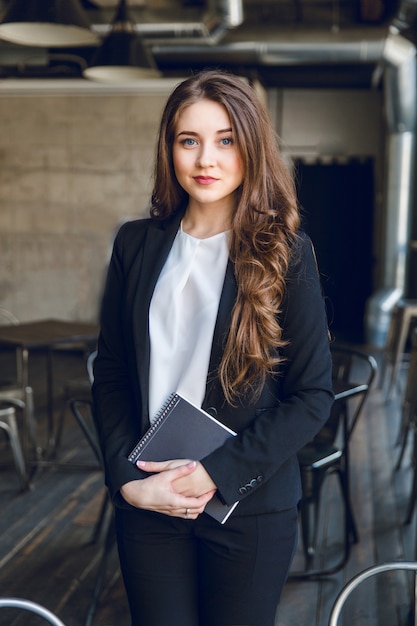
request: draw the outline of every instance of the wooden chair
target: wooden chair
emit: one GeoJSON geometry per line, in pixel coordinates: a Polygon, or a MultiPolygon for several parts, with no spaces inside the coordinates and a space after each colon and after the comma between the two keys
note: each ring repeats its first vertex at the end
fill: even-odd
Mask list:
{"type": "MultiPolygon", "coordinates": [[[[400,570],[410,571],[414,571],[414,582],[412,596],[412,607],[410,616],[411,620],[407,621],[408,626],[417,625],[416,597],[417,581],[417,562],[395,561],[373,566],[361,572],[355,576],[349,581],[338,595],[332,608],[329,621],[329,626],[337,626],[343,608],[347,600],[355,589],[365,581],[370,578],[385,572],[392,572],[400,570]]],[[[386,622],[380,624],[385,626],[386,622]]]]}
{"type": "Polygon", "coordinates": [[[40,604],[24,599],[18,598],[0,598],[0,608],[14,608],[35,614],[41,617],[46,621],[53,626],[65,626],[65,624],[54,614],[40,604]]]}
{"type": "Polygon", "coordinates": [[[349,470],[349,445],[355,427],[361,414],[377,371],[377,363],[372,355],[347,347],[334,345],[332,349],[335,401],[328,421],[313,441],[302,449],[298,454],[303,488],[303,496],[299,506],[301,531],[305,564],[305,570],[290,573],[290,578],[311,578],[333,574],[343,568],[349,557],[351,544],[359,540],[351,502],[349,470]],[[336,474],[339,480],[341,497],[344,510],[344,548],[343,555],[337,563],[328,567],[315,568],[322,490],[327,478],[330,474],[336,474]]]}

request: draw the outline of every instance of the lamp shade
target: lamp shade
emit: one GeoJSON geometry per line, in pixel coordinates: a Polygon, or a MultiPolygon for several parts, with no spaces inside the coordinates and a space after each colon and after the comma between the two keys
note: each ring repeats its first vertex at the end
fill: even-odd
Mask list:
{"type": "Polygon", "coordinates": [[[0,23],[0,38],[16,44],[45,47],[67,47],[91,45],[97,43],[98,35],[91,30],[87,17],[78,0],[11,0],[0,23]]]}
{"type": "Polygon", "coordinates": [[[84,70],[83,74],[86,78],[103,82],[123,82],[146,78],[159,77],[160,73],[157,69],[151,55],[145,46],[142,39],[135,30],[134,24],[127,14],[126,1],[121,0],[115,18],[112,23],[111,30],[93,56],[90,63],[89,67],[84,70]]]}

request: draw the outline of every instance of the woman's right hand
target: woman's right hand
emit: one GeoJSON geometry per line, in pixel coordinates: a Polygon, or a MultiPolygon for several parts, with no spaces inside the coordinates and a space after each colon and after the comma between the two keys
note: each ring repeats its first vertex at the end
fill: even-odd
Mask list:
{"type": "Polygon", "coordinates": [[[131,481],[123,485],[120,489],[121,494],[127,503],[137,508],[158,512],[166,515],[189,519],[196,519],[203,511],[208,501],[213,497],[215,490],[210,491],[198,497],[191,497],[178,494],[172,485],[177,479],[191,474],[196,469],[196,462],[192,461],[175,468],[151,475],[144,479],[131,481]]]}

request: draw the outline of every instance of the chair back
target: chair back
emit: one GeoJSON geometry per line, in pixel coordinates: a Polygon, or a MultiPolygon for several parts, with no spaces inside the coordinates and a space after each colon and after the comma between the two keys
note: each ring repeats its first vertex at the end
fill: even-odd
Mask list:
{"type": "MultiPolygon", "coordinates": [[[[103,459],[99,443],[99,439],[94,420],[93,411],[92,398],[89,393],[89,398],[73,398],[70,402],[70,408],[85,436],[96,457],[99,462],[101,467],[103,467],[103,459]]],[[[91,386],[94,381],[94,362],[97,355],[97,351],[93,351],[89,356],[87,360],[87,371],[90,384],[91,386]]]]}
{"type": "Polygon", "coordinates": [[[21,609],[28,612],[35,614],[41,617],[50,624],[54,626],[65,626],[65,624],[55,615],[50,611],[41,605],[37,603],[25,599],[17,598],[0,598],[0,608],[7,608],[5,607],[21,609]]]}
{"type": "Polygon", "coordinates": [[[12,313],[6,309],[1,307],[0,308],[0,325],[18,325],[19,321],[17,317],[12,313]]]}
{"type": "Polygon", "coordinates": [[[405,387],[403,399],[403,411],[407,412],[413,422],[417,422],[417,328],[415,328],[412,335],[412,343],[405,387]]]}
{"type": "Polygon", "coordinates": [[[347,445],[358,420],[371,388],[377,372],[377,364],[375,358],[370,354],[345,346],[332,345],[331,349],[333,373],[332,374],[336,399],[332,407],[330,417],[315,439],[315,443],[324,444],[331,444],[335,442],[342,427],[344,431],[343,435],[344,445],[347,445]]]}
{"type": "Polygon", "coordinates": [[[93,384],[94,380],[94,372],[93,370],[94,366],[94,362],[97,355],[97,350],[94,350],[89,356],[87,360],[87,371],[90,383],[93,384]]]}
{"type": "MultiPolygon", "coordinates": [[[[0,381],[0,386],[7,386],[5,387],[19,385],[22,379],[21,362],[19,351],[14,348],[11,348],[10,351],[14,351],[16,356],[15,363],[14,367],[15,371],[13,378],[7,379],[2,378],[0,381]]],[[[0,325],[10,325],[17,326],[20,322],[18,318],[11,312],[7,308],[0,307],[0,325]]]]}
{"type": "Polygon", "coordinates": [[[395,561],[373,566],[361,572],[355,576],[349,581],[338,595],[333,605],[330,616],[329,622],[329,626],[337,626],[343,608],[347,600],[356,588],[369,578],[385,572],[391,572],[399,570],[403,570],[414,571],[415,577],[413,588],[414,600],[412,604],[414,612],[412,623],[416,625],[416,603],[415,601],[417,577],[417,561],[407,562],[395,561]]]}

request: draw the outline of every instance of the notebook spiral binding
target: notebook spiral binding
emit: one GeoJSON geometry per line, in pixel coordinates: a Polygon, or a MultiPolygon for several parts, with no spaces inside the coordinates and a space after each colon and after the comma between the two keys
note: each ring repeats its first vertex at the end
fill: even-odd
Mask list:
{"type": "Polygon", "coordinates": [[[131,452],[128,457],[128,461],[134,462],[142,449],[158,429],[165,418],[169,413],[172,407],[179,401],[179,397],[177,393],[172,393],[168,398],[165,403],[160,410],[156,415],[155,420],[151,427],[147,431],[135,447],[131,452]]]}

